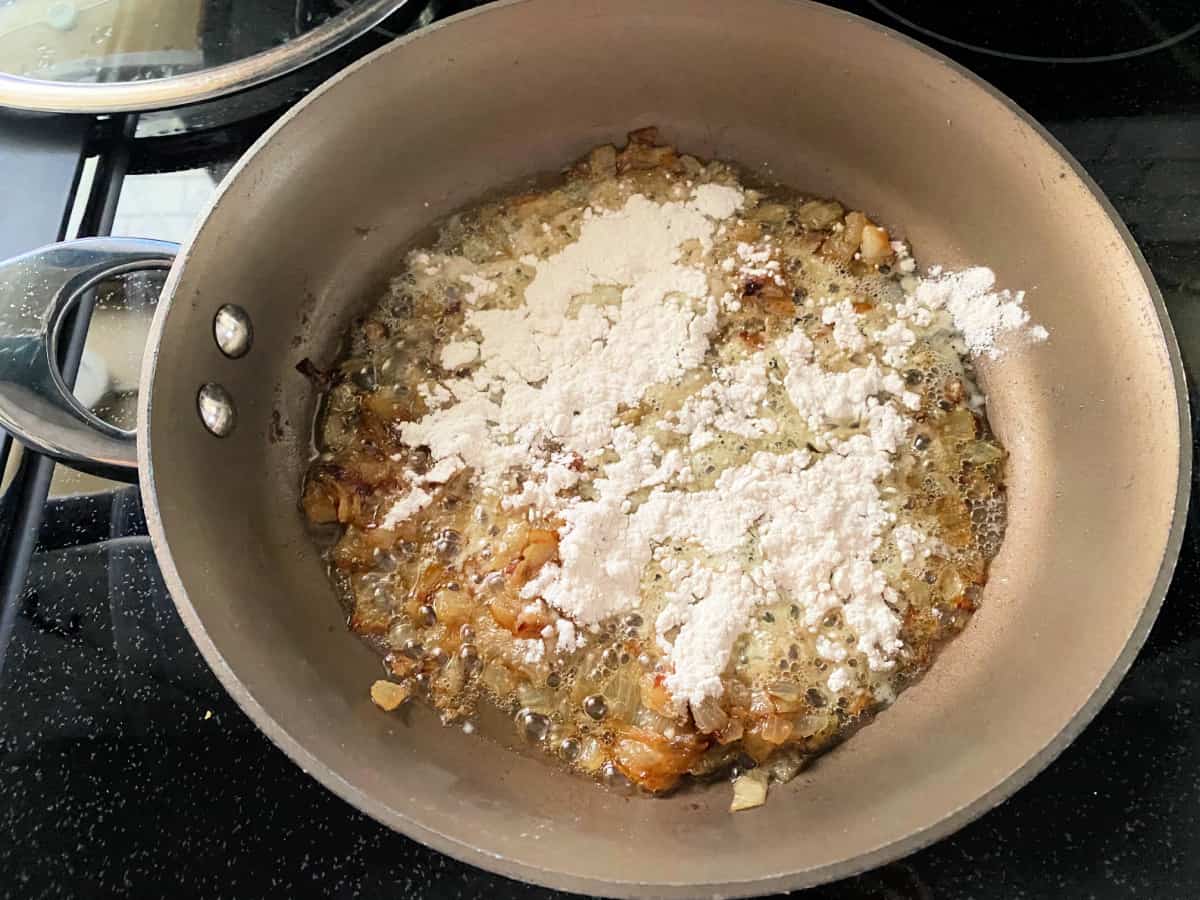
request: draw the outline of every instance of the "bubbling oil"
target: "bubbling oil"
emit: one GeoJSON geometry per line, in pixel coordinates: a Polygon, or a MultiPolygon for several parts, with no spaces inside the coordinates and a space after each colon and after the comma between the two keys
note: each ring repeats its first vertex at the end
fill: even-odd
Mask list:
{"type": "MultiPolygon", "coordinates": [[[[660,202],[685,198],[696,183],[737,184],[736,169],[633,143],[621,153],[598,150],[553,188],[507,197],[448,218],[430,247],[412,254],[377,307],[349,333],[345,355],[330,378],[316,431],[320,451],[306,477],[303,503],[311,522],[335,526],[327,557],[352,628],[381,651],[387,675],[433,706],[447,723],[473,721],[482,705],[503,711],[520,737],[581,772],[612,784],[628,779],[652,792],[674,787],[684,775],[702,779],[763,765],[780,782],[866,721],[930,666],[940,645],[967,624],[1005,531],[1004,452],[987,428],[982,394],[953,334],[937,327],[920,332],[901,374],[921,403],[911,414],[907,440],[878,486],[897,519],[927,537],[924,554],[906,560],[895,541],[881,540],[874,562],[895,591],[903,645],[891,670],[872,671],[844,617],[835,609],[811,626],[799,605],[786,598],[757,610],[735,645],[721,698],[690,709],[675,703],[663,684],[669,669],[654,628],[669,580],[656,561],[642,573],[640,608],[584,630],[579,648],[556,654],[542,637],[552,611],[520,598],[520,574],[548,555],[562,523],[524,510],[506,510],[464,470],[431,489],[432,503],[387,535],[377,527],[383,511],[432,465],[429,449],[404,445],[398,426],[448,401],[440,349],[464,334],[466,308],[516,308],[536,271],[528,258],[545,259],[577,239],[587,209],[616,209],[635,193],[660,202]],[[829,678],[835,667],[849,673],[835,690],[829,678]]],[[[663,450],[688,449],[688,434],[660,427],[724,367],[763,350],[772,369],[786,364],[769,349],[793,328],[804,328],[822,365],[834,371],[865,363],[875,351],[847,353],[834,342],[819,313],[832,300],[851,299],[865,322],[877,328],[891,323],[905,292],[904,276],[890,267],[825,252],[851,220],[839,204],[768,188],[747,192],[743,214],[714,237],[711,259],[730,257],[740,243],[775,247],[783,284],[759,285],[715,265],[708,271],[711,291],[725,298],[705,365],[672,383],[650,387],[638,405],[617,414],[640,437],[653,436],[663,450]]],[[[759,453],[830,452],[829,435],[813,435],[775,379],[762,405],[778,428],[755,438],[724,432],[690,458],[695,480],[686,490],[707,490],[721,473],[759,453]]],[[[578,303],[619,303],[619,291],[601,286],[578,303]]],[[[574,494],[589,499],[599,466],[585,470],[574,494]]],[[[520,467],[504,474],[506,487],[516,488],[531,472],[520,467]]]]}

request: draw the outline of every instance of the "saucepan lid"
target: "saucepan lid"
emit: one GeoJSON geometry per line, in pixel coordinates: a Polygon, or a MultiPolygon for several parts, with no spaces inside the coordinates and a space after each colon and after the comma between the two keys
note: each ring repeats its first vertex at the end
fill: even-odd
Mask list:
{"type": "Polygon", "coordinates": [[[288,73],[336,49],[379,24],[407,0],[171,0],[12,0],[0,4],[0,105],[30,111],[98,114],[177,107],[228,94],[288,73]]]}

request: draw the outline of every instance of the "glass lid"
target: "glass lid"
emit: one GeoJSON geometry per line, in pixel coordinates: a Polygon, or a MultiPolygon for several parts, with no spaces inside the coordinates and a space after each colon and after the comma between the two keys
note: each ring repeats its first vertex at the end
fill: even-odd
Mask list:
{"type": "Polygon", "coordinates": [[[0,106],[55,112],[104,113],[167,108],[197,102],[245,88],[293,70],[337,48],[370,29],[404,4],[406,0],[0,0],[0,106]]]}
{"type": "Polygon", "coordinates": [[[1000,3],[947,3],[942,0],[867,0],[876,10],[925,36],[986,55],[1022,62],[1062,64],[1112,62],[1147,55],[1175,46],[1200,33],[1200,5],[1194,0],[1008,0],[1000,3]]]}

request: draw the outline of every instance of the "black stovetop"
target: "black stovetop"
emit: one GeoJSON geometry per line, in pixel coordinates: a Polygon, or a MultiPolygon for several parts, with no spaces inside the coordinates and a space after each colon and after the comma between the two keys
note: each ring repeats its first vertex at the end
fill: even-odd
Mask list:
{"type": "MultiPolygon", "coordinates": [[[[185,632],[156,570],[134,487],[42,502],[50,467],[28,455],[0,500],[4,616],[0,617],[0,662],[0,897],[548,897],[561,895],[495,877],[426,849],[364,817],[305,775],[263,736],[219,687],[185,632]],[[26,574],[21,550],[33,551],[26,574]]],[[[919,898],[1194,898],[1200,896],[1200,632],[1200,526],[1193,506],[1177,575],[1149,641],[1114,697],[1063,756],[1013,798],[953,836],[904,860],[809,894],[821,900],[915,900],[919,898]]],[[[1130,226],[1163,289],[1190,373],[1200,364],[1200,9],[1193,0],[1043,0],[947,8],[931,0],[852,0],[835,4],[900,28],[954,57],[998,86],[1045,123],[1100,183],[1130,226]]],[[[165,137],[124,116],[99,122],[57,117],[0,117],[0,258],[64,236],[136,229],[146,237],[170,237],[200,208],[218,177],[275,115],[258,113],[233,126],[165,137]],[[75,180],[83,157],[92,157],[81,187],[75,180]]],[[[441,3],[438,14],[472,3],[441,3]]]]}

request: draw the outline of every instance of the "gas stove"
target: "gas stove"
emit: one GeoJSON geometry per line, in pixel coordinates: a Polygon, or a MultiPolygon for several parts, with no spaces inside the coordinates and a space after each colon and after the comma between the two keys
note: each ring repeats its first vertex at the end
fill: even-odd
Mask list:
{"type": "MultiPolygon", "coordinates": [[[[0,447],[0,768],[0,897],[199,896],[548,898],[558,893],[509,881],[446,858],[380,826],[320,787],[269,742],[221,689],[184,631],[155,565],[136,488],[69,473],[4,439],[0,447]]],[[[1194,504],[1176,578],[1150,639],[1110,703],[1062,756],[1015,797],[949,838],[890,866],[814,891],[823,900],[916,900],[920,898],[1194,898],[1200,894],[1200,609],[1192,600],[1200,577],[1200,525],[1194,504]]],[[[978,72],[1043,122],[1102,186],[1138,240],[1165,296],[1191,378],[1200,362],[1200,7],[1189,0],[1065,0],[948,7],[932,0],[849,0],[833,4],[910,34],[978,72]]],[[[479,3],[412,0],[400,13],[306,71],[257,91],[182,109],[95,117],[0,114],[0,259],[66,237],[113,233],[180,241],[231,165],[277,116],[323,76],[395,36],[479,3]]],[[[128,424],[142,339],[157,285],[133,282],[96,298],[79,391],[92,389],[111,421],[128,424]]]]}

